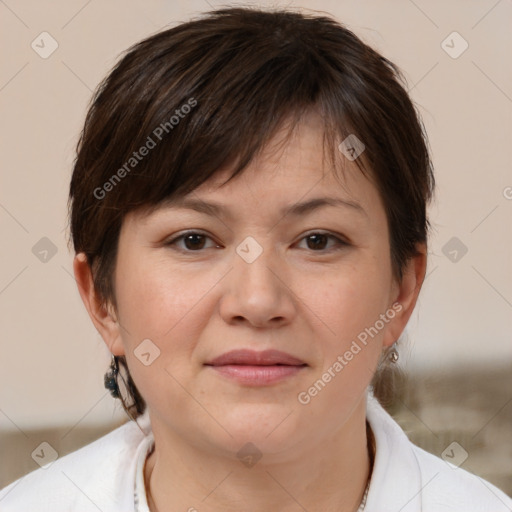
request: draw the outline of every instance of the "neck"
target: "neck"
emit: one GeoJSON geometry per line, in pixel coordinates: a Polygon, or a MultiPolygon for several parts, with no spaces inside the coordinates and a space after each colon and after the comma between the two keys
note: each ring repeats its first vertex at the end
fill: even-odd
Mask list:
{"type": "Polygon", "coordinates": [[[253,467],[245,466],[229,457],[210,453],[184,442],[182,438],[157,424],[153,429],[155,440],[155,449],[148,458],[144,469],[147,499],[151,512],[168,512],[179,510],[208,512],[244,510],[250,512],[265,510],[277,510],[288,512],[299,510],[330,512],[357,512],[372,472],[375,449],[373,435],[365,419],[365,408],[363,403],[362,414],[355,414],[336,432],[321,443],[306,447],[299,447],[280,462],[263,462],[267,457],[260,459],[253,467]]]}

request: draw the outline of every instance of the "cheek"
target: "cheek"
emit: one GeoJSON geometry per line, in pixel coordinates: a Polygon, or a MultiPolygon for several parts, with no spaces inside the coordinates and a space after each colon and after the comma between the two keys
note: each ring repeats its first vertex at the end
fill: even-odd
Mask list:
{"type": "Polygon", "coordinates": [[[190,365],[196,343],[208,319],[207,302],[205,297],[219,279],[218,276],[201,275],[177,271],[159,261],[147,262],[143,265],[137,265],[127,260],[118,265],[117,290],[119,320],[122,326],[121,335],[130,372],[137,387],[148,404],[159,407],[171,396],[173,403],[180,403],[180,399],[186,400],[186,396],[178,383],[188,381],[195,370],[190,365]],[[144,361],[143,353],[150,353],[144,361]]]}
{"type": "Polygon", "coordinates": [[[128,261],[125,265],[119,267],[118,282],[118,301],[120,317],[126,322],[127,330],[138,336],[142,335],[157,340],[161,340],[173,330],[179,329],[182,322],[200,303],[219,277],[202,273],[199,279],[197,273],[174,269],[160,261],[148,261],[143,265],[132,264],[128,261]]]}
{"type": "Polygon", "coordinates": [[[119,266],[118,280],[119,284],[118,303],[120,321],[123,325],[122,340],[131,373],[141,393],[150,400],[162,400],[161,393],[155,393],[154,389],[165,390],[175,398],[183,393],[177,382],[189,382],[197,371],[195,350],[198,342],[215,312],[215,303],[212,298],[215,294],[215,290],[225,272],[218,268],[205,270],[178,268],[172,267],[168,261],[147,258],[144,265],[135,265],[128,261],[119,266]],[[157,347],[149,344],[149,352],[153,351],[158,355],[148,367],[136,356],[142,352],[142,341],[148,339],[157,347]]]}
{"type": "Polygon", "coordinates": [[[342,348],[366,328],[371,326],[388,307],[387,301],[389,293],[389,275],[383,271],[387,266],[372,263],[372,259],[368,259],[368,264],[362,264],[341,269],[324,280],[302,290],[301,294],[305,298],[305,302],[318,319],[326,334],[325,338],[333,349],[342,348]]]}
{"type": "Polygon", "coordinates": [[[349,411],[345,409],[358,400],[371,381],[382,350],[382,340],[387,324],[382,322],[380,315],[385,314],[389,306],[387,302],[389,291],[386,287],[388,282],[387,274],[374,265],[365,265],[352,268],[350,272],[340,272],[338,276],[329,280],[329,285],[313,287],[308,294],[307,308],[315,312],[319,319],[317,341],[321,356],[319,363],[307,385],[300,389],[299,404],[308,403],[314,413],[324,417],[329,416],[334,422],[349,411]]]}

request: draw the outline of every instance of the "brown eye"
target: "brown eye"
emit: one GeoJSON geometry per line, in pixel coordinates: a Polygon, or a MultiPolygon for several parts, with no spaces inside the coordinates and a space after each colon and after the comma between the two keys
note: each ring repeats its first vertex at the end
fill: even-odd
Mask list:
{"type": "Polygon", "coordinates": [[[307,237],[306,237],[308,241],[308,248],[316,250],[320,250],[324,249],[328,242],[328,236],[323,234],[314,234],[307,237]]]}
{"type": "Polygon", "coordinates": [[[311,233],[303,238],[301,241],[306,240],[306,248],[312,251],[317,252],[327,252],[345,247],[349,245],[349,244],[338,237],[328,233],[314,232],[316,233],[311,233]],[[329,240],[333,241],[329,247],[329,240]]]}
{"type": "Polygon", "coordinates": [[[204,248],[204,242],[205,244],[204,236],[200,234],[187,234],[189,235],[185,235],[183,239],[186,247],[191,250],[195,250],[204,248]]]}
{"type": "MultiPolygon", "coordinates": [[[[183,234],[169,241],[164,245],[171,246],[176,246],[180,250],[184,252],[196,252],[208,248],[207,241],[212,239],[203,233],[190,231],[183,234]]],[[[213,244],[214,247],[218,245],[213,244]]]]}

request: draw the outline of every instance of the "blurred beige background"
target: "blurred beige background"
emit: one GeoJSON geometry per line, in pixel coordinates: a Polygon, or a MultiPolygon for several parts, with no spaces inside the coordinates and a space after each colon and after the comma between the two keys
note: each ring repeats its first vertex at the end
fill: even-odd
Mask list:
{"type": "MultiPolygon", "coordinates": [[[[462,466],[479,471],[512,492],[512,449],[512,161],[511,143],[512,121],[512,4],[509,0],[441,1],[400,0],[307,1],[295,2],[246,2],[242,5],[298,7],[330,13],[403,69],[411,94],[421,113],[429,135],[437,181],[436,199],[429,211],[432,225],[428,275],[415,313],[407,328],[407,339],[399,360],[414,382],[401,399],[408,419],[432,432],[459,432],[459,439],[487,433],[487,451],[495,451],[478,466],[462,466]],[[450,414],[438,414],[444,398],[450,414]],[[475,412],[470,419],[458,410],[475,412]]],[[[103,387],[103,375],[109,363],[108,352],[84,309],[72,273],[72,255],[67,248],[67,196],[75,146],[93,90],[128,46],[153,33],[215,7],[242,4],[200,0],[182,1],[61,0],[52,2],[0,0],[0,38],[4,50],[0,74],[1,154],[0,222],[4,241],[0,277],[1,338],[0,355],[0,487],[36,466],[29,454],[44,439],[55,439],[63,453],[92,440],[127,418],[103,387]],[[4,463],[9,453],[15,462],[4,463]]],[[[439,447],[416,435],[438,455],[454,436],[438,437],[439,447]]]]}

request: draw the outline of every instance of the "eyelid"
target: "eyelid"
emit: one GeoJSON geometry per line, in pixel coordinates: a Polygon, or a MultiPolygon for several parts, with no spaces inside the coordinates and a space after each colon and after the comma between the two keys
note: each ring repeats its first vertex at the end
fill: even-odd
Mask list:
{"type": "Polygon", "coordinates": [[[321,235],[325,235],[331,237],[336,238],[341,242],[348,244],[346,245],[350,244],[350,243],[347,237],[340,233],[338,233],[326,230],[318,229],[312,229],[314,230],[310,230],[302,235],[301,236],[300,240],[301,240],[306,237],[316,234],[321,235]]]}

